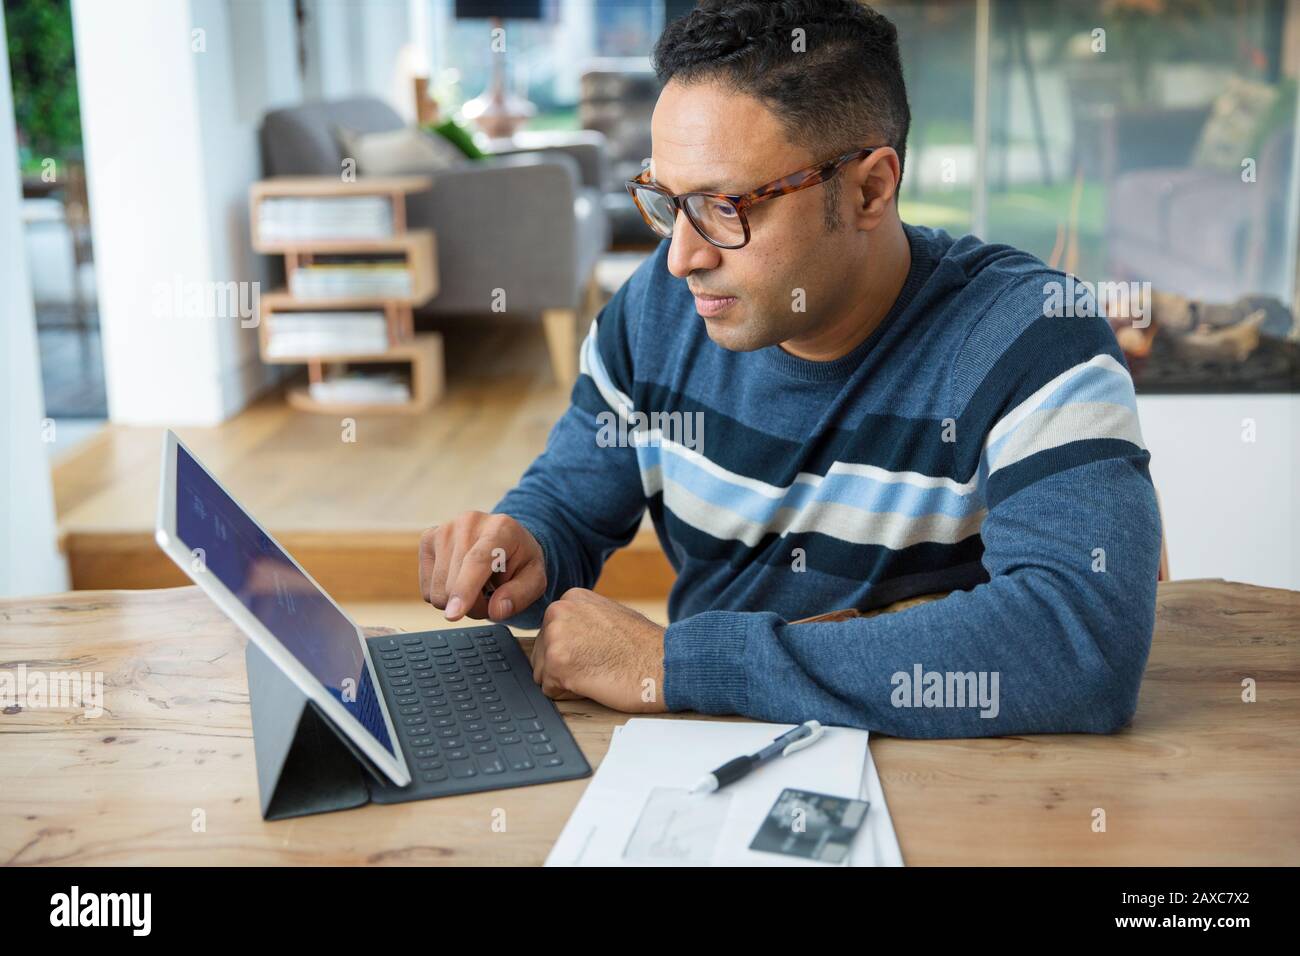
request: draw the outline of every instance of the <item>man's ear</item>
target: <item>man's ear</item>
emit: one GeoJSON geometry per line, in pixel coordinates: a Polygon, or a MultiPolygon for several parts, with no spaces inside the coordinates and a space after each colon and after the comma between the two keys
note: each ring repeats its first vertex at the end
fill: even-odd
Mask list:
{"type": "Polygon", "coordinates": [[[853,167],[853,179],[858,196],[857,213],[858,226],[868,230],[873,229],[885,216],[895,200],[901,172],[898,154],[891,146],[880,147],[853,167]]]}

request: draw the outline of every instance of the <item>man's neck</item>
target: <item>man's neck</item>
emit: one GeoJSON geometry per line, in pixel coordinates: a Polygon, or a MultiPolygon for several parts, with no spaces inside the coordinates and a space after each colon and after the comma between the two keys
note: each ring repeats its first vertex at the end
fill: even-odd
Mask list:
{"type": "Polygon", "coordinates": [[[882,234],[871,246],[872,268],[866,271],[866,284],[842,317],[810,336],[780,343],[780,347],[796,357],[812,361],[832,361],[850,353],[870,336],[889,313],[901,292],[911,268],[911,254],[910,245],[900,220],[895,218],[890,225],[882,226],[882,234]]]}

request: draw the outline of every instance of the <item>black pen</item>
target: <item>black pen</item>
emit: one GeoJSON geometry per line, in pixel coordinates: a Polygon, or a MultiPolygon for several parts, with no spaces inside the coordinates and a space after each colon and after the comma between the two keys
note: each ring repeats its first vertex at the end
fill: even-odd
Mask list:
{"type": "Polygon", "coordinates": [[[767,762],[781,756],[787,756],[814,743],[824,735],[825,729],[817,720],[810,720],[780,736],[757,753],[736,758],[723,765],[697,782],[690,790],[691,794],[710,793],[741,779],[753,770],[767,762]]]}

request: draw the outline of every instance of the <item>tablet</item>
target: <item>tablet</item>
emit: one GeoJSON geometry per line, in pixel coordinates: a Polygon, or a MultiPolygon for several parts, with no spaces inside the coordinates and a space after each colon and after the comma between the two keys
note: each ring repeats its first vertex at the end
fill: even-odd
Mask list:
{"type": "Polygon", "coordinates": [[[170,430],[165,434],[156,536],[157,544],[296,685],[315,702],[370,763],[398,786],[410,784],[411,776],[377,681],[363,632],[326,592],[223,487],[170,430]]]}

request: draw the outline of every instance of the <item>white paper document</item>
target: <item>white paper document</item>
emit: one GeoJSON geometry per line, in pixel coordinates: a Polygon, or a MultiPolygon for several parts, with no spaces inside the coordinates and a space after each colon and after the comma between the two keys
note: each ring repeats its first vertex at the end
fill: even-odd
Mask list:
{"type": "Polygon", "coordinates": [[[708,795],[686,793],[700,778],[735,757],[757,751],[794,726],[758,723],[636,718],[616,730],[608,752],[547,859],[547,865],[657,866],[663,865],[827,865],[790,856],[750,850],[749,845],[782,791],[788,787],[835,796],[870,799],[872,807],[853,844],[852,865],[902,865],[879,781],[869,757],[866,731],[831,726],[816,744],[770,762],[734,784],[708,795]]]}

